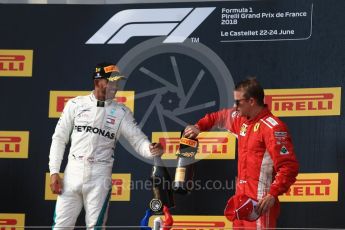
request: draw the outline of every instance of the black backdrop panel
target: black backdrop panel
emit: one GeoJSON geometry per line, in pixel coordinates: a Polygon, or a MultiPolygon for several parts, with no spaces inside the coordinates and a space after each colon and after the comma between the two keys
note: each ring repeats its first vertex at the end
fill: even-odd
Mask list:
{"type": "MultiPolygon", "coordinates": [[[[188,123],[193,123],[204,114],[233,104],[232,85],[249,75],[255,75],[266,89],[284,89],[323,88],[327,91],[328,87],[343,87],[345,71],[345,22],[343,18],[345,2],[340,0],[318,1],[288,1],[257,1],[116,5],[0,5],[1,34],[0,39],[0,50],[33,50],[32,77],[2,76],[9,62],[2,59],[0,83],[2,102],[0,117],[0,131],[29,131],[29,145],[28,158],[22,159],[1,158],[0,165],[2,180],[0,195],[0,213],[24,213],[26,226],[51,226],[55,202],[45,199],[45,174],[48,170],[48,158],[51,139],[57,119],[48,117],[50,91],[91,91],[93,87],[91,75],[95,64],[104,60],[116,62],[129,77],[128,81],[122,85],[124,91],[135,91],[134,114],[139,124],[146,115],[147,121],[140,124],[150,139],[152,133],[161,131],[178,132],[188,123]],[[115,19],[105,40],[100,39],[92,44],[86,43],[113,15],[115,19]],[[185,36],[186,40],[167,43],[165,39],[176,39],[185,36]],[[143,9],[158,10],[144,13],[145,17],[139,17],[143,9]],[[119,39],[128,36],[128,41],[115,43],[119,39]],[[128,18],[122,15],[134,10],[128,18]],[[173,36],[179,31],[183,32],[180,37],[173,36]],[[172,13],[172,9],[177,10],[180,15],[172,13]],[[189,92],[189,101],[184,100],[189,92]],[[149,108],[153,108],[148,115],[149,108]]],[[[345,227],[342,215],[345,211],[344,196],[344,134],[345,120],[342,115],[343,99],[340,104],[340,113],[324,116],[310,115],[281,117],[287,123],[292,134],[301,173],[338,173],[338,184],[332,184],[332,191],[338,189],[338,201],[310,202],[283,202],[278,227],[345,227]]],[[[175,215],[222,215],[225,203],[234,191],[231,186],[223,189],[197,190],[187,197],[176,197],[177,207],[171,212],[175,215]]],[[[142,189],[132,189],[129,201],[111,202],[108,225],[138,225],[151,197],[151,191],[142,189]]],[[[217,180],[231,184],[236,174],[236,160],[203,160],[196,164],[197,174],[195,178],[203,183],[208,180],[217,180]]],[[[144,180],[149,177],[151,166],[130,154],[125,142],[117,144],[113,173],[130,173],[133,181],[144,180]]],[[[5,143],[0,143],[0,151],[5,152],[5,143]]],[[[82,225],[84,221],[82,216],[77,223],[82,225]]],[[[339,102],[342,97],[342,92],[339,98],[332,99],[339,102]]]]}

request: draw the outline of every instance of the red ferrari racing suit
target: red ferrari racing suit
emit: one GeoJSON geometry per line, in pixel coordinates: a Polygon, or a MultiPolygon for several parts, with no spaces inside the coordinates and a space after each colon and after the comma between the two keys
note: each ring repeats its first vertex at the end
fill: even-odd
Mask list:
{"type": "Polygon", "coordinates": [[[286,126],[280,119],[276,117],[268,110],[266,105],[261,112],[254,118],[250,120],[243,116],[239,115],[235,108],[223,110],[208,114],[197,122],[200,131],[207,131],[214,127],[224,128],[228,130],[236,136],[238,140],[238,175],[236,183],[236,194],[244,194],[253,199],[257,200],[261,200],[265,195],[270,194],[276,197],[276,202],[272,208],[255,222],[251,222],[239,220],[234,221],[234,227],[248,227],[260,229],[263,228],[275,228],[277,219],[279,215],[279,203],[278,196],[287,191],[291,185],[295,182],[299,167],[294,151],[293,145],[288,131],[286,126]]]}

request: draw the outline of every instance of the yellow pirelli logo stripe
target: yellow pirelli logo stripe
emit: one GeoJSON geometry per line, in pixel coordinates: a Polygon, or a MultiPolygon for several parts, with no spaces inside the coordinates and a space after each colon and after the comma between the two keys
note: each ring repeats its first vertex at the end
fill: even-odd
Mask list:
{"type": "Polygon", "coordinates": [[[28,158],[29,140],[29,132],[27,131],[0,131],[0,158],[28,158]]]}
{"type": "MultiPolygon", "coordinates": [[[[130,201],[131,175],[132,174],[124,173],[115,173],[117,174],[112,174],[111,181],[112,190],[111,193],[110,201],[130,201]]],[[[45,179],[45,200],[55,200],[57,199],[57,195],[52,193],[50,187],[50,174],[46,172],[45,179]]],[[[60,172],[59,176],[63,179],[64,174],[60,172]]]]}
{"type": "MultiPolygon", "coordinates": [[[[55,200],[57,199],[57,195],[52,193],[51,189],[50,188],[50,173],[46,173],[45,176],[45,200],[55,200]]],[[[59,173],[60,176],[63,180],[63,175],[64,175],[63,173],[59,173]]]]}
{"type": "Polygon", "coordinates": [[[283,202],[328,202],[332,201],[334,202],[338,201],[338,173],[300,173],[297,178],[296,182],[291,186],[287,193],[281,196],[279,196],[279,200],[283,202]]]}
{"type": "MultiPolygon", "coordinates": [[[[222,229],[232,229],[232,223],[225,218],[227,217],[221,216],[216,216],[194,215],[173,215],[173,220],[174,220],[172,229],[170,230],[190,230],[217,229],[221,230],[222,229]]],[[[157,217],[163,219],[161,220],[165,220],[165,216],[154,215],[150,217],[149,222],[149,226],[153,228],[154,221],[157,217]]]]}
{"type": "MultiPolygon", "coordinates": [[[[90,94],[92,92],[88,91],[50,91],[49,106],[49,118],[59,118],[64,108],[64,107],[68,100],[75,97],[80,96],[85,96],[90,94]]],[[[135,92],[133,91],[118,91],[114,100],[118,102],[119,103],[126,105],[133,113],[134,111],[134,98],[135,92]]]]}
{"type": "Polygon", "coordinates": [[[0,77],[31,77],[32,75],[33,57],[33,50],[0,50],[0,77]]]}
{"type": "MultiPolygon", "coordinates": [[[[199,145],[198,149],[198,153],[195,155],[196,159],[218,160],[227,159],[235,159],[235,148],[236,138],[228,132],[202,132],[198,137],[199,145]]],[[[177,159],[176,153],[179,149],[180,141],[180,132],[152,132],[152,142],[158,142],[162,144],[164,152],[162,159],[177,159]]]]}
{"type": "Polygon", "coordinates": [[[7,229],[11,230],[15,229],[16,230],[24,230],[25,224],[25,214],[21,213],[0,213],[0,229],[3,230],[7,230],[7,229]]]}
{"type": "Polygon", "coordinates": [[[290,89],[265,89],[265,102],[271,110],[273,114],[280,117],[299,116],[321,116],[340,115],[341,95],[341,87],[331,87],[327,88],[312,88],[290,89]]]}
{"type": "Polygon", "coordinates": [[[131,174],[120,174],[116,173],[118,174],[112,174],[112,186],[111,201],[130,201],[130,192],[131,178],[131,174]]]}

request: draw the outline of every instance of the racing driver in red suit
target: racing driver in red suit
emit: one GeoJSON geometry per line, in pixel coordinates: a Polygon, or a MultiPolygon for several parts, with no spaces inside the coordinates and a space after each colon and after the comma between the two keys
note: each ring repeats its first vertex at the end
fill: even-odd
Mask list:
{"type": "Polygon", "coordinates": [[[184,133],[185,137],[190,138],[195,138],[200,132],[209,130],[216,127],[226,129],[237,137],[238,141],[238,176],[236,182],[236,195],[243,194],[254,200],[258,201],[256,212],[261,216],[255,221],[249,221],[236,219],[233,224],[233,228],[254,228],[258,229],[275,228],[280,209],[278,197],[288,190],[291,185],[295,182],[299,167],[295,154],[291,138],[286,125],[278,118],[271,113],[264,102],[264,91],[255,78],[242,81],[235,86],[234,97],[235,104],[234,108],[224,109],[207,115],[201,119],[194,125],[187,126],[184,133]]]}

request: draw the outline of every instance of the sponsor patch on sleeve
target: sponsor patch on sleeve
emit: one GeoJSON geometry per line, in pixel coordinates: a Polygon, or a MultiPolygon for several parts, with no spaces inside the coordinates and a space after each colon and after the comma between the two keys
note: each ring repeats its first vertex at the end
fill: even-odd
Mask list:
{"type": "Polygon", "coordinates": [[[279,125],[278,124],[278,122],[271,117],[269,117],[265,120],[268,122],[273,126],[279,125]]]}
{"type": "Polygon", "coordinates": [[[280,155],[285,155],[289,154],[289,152],[285,146],[283,145],[280,151],[280,155]]]}
{"type": "Polygon", "coordinates": [[[274,133],[274,137],[276,141],[276,144],[280,145],[282,144],[286,144],[287,136],[288,138],[288,133],[285,131],[275,131],[274,133]]]}
{"type": "Polygon", "coordinates": [[[275,131],[274,134],[275,137],[287,137],[287,132],[277,131],[275,131]]]}

